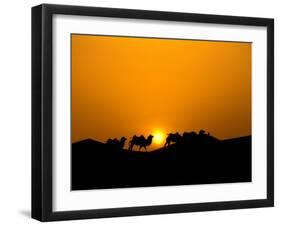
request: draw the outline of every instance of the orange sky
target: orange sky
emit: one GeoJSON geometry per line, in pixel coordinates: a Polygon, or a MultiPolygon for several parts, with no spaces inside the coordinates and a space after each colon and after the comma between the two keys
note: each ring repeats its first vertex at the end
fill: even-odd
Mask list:
{"type": "MultiPolygon", "coordinates": [[[[203,129],[221,139],[243,136],[251,134],[251,43],[204,41],[167,39],[80,35],[72,34],[72,142],[90,138],[104,142],[109,138],[125,136],[130,139],[134,134],[146,136],[158,129],[165,134],[172,132],[196,131],[203,129]]],[[[154,142],[150,149],[158,148],[154,142]]]]}

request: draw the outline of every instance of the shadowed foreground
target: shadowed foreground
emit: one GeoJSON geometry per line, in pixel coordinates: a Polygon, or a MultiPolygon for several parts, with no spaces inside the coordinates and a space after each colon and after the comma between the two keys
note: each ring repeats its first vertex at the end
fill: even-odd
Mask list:
{"type": "Polygon", "coordinates": [[[166,148],[162,148],[151,152],[144,152],[130,151],[122,149],[116,149],[109,145],[89,139],[72,144],[72,190],[100,189],[109,188],[139,187],[156,186],[181,185],[219,183],[246,182],[251,182],[251,136],[213,142],[185,142],[173,144],[166,148]]]}

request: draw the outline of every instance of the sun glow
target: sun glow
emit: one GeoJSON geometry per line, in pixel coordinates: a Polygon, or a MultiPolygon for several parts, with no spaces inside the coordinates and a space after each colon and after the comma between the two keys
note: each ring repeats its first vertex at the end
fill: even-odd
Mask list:
{"type": "Polygon", "coordinates": [[[153,136],[153,142],[158,145],[164,144],[165,139],[165,135],[164,132],[163,132],[160,130],[155,130],[153,134],[154,138],[153,136]]]}

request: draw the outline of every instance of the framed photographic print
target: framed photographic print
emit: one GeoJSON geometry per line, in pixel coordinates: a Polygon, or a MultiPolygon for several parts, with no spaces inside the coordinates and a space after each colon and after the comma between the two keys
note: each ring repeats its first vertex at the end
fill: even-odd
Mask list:
{"type": "Polygon", "coordinates": [[[263,207],[273,206],[274,200],[273,168],[274,130],[273,99],[274,89],[274,19],[152,11],[43,4],[32,8],[32,217],[41,221],[48,221],[200,211],[263,207]]]}

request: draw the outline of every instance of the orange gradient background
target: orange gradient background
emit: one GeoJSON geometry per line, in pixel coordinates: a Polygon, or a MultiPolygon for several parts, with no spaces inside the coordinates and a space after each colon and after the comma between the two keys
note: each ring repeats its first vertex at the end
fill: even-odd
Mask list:
{"type": "MultiPolygon", "coordinates": [[[[125,136],[129,140],[134,134],[147,136],[157,130],[165,134],[172,132],[196,131],[203,129],[219,139],[224,139],[243,136],[251,134],[251,43],[212,41],[186,40],[125,37],[85,35],[72,34],[72,143],[89,138],[103,142],[110,138],[125,136]]],[[[154,142],[149,150],[159,146],[154,142]]]]}

